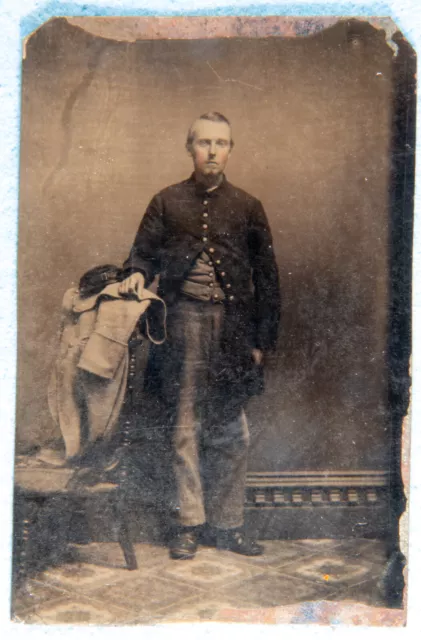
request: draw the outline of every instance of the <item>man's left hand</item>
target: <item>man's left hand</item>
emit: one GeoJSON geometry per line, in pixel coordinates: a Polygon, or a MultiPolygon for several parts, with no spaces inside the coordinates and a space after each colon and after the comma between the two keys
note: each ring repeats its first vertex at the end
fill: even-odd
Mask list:
{"type": "Polygon", "coordinates": [[[252,356],[255,364],[258,365],[262,365],[263,363],[263,351],[259,349],[255,348],[253,349],[252,350],[252,356]]]}

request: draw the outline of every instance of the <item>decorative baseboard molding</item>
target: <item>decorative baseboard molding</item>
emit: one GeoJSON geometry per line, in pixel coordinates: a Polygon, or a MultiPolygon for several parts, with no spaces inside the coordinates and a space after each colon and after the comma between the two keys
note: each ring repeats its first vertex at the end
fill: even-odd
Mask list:
{"type": "Polygon", "coordinates": [[[288,472],[250,472],[247,477],[245,520],[247,528],[252,534],[261,539],[343,538],[366,537],[383,537],[388,535],[390,524],[389,478],[387,471],[367,471],[310,471],[288,472]]]}
{"type": "Polygon", "coordinates": [[[278,472],[250,472],[247,476],[246,507],[300,507],[371,506],[385,504],[388,496],[389,477],[387,471],[320,471],[278,472]]]}

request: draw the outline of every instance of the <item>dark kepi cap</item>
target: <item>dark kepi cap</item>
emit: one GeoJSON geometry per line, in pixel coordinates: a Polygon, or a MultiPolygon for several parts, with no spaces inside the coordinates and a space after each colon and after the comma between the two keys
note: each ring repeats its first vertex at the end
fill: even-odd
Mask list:
{"type": "Polygon", "coordinates": [[[101,292],[103,288],[110,284],[121,281],[123,278],[123,270],[117,266],[108,264],[95,267],[86,272],[81,278],[79,282],[79,295],[84,298],[96,295],[101,292]]]}

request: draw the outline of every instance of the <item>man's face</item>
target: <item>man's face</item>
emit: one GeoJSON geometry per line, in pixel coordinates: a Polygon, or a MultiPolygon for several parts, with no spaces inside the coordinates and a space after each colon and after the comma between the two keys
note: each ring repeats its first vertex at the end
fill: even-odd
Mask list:
{"type": "Polygon", "coordinates": [[[224,122],[215,122],[207,120],[198,119],[193,126],[193,131],[194,137],[190,149],[190,153],[193,159],[195,171],[200,174],[207,177],[216,176],[222,174],[227,163],[231,150],[231,131],[229,125],[224,122]]]}

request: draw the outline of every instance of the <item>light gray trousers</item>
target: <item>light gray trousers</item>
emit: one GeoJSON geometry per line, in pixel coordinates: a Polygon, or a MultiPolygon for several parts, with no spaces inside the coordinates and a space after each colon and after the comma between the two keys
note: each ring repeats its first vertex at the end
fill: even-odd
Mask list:
{"type": "Polygon", "coordinates": [[[209,374],[220,347],[221,327],[224,315],[224,305],[185,299],[180,300],[176,310],[170,338],[173,342],[176,352],[180,353],[179,345],[183,345],[183,364],[180,381],[179,398],[173,437],[175,474],[177,493],[178,522],[184,526],[195,526],[207,522],[213,526],[221,528],[234,528],[242,525],[243,518],[249,433],[244,410],[239,408],[237,416],[224,417],[222,409],[217,416],[213,408],[213,392],[210,385],[209,374]]]}

